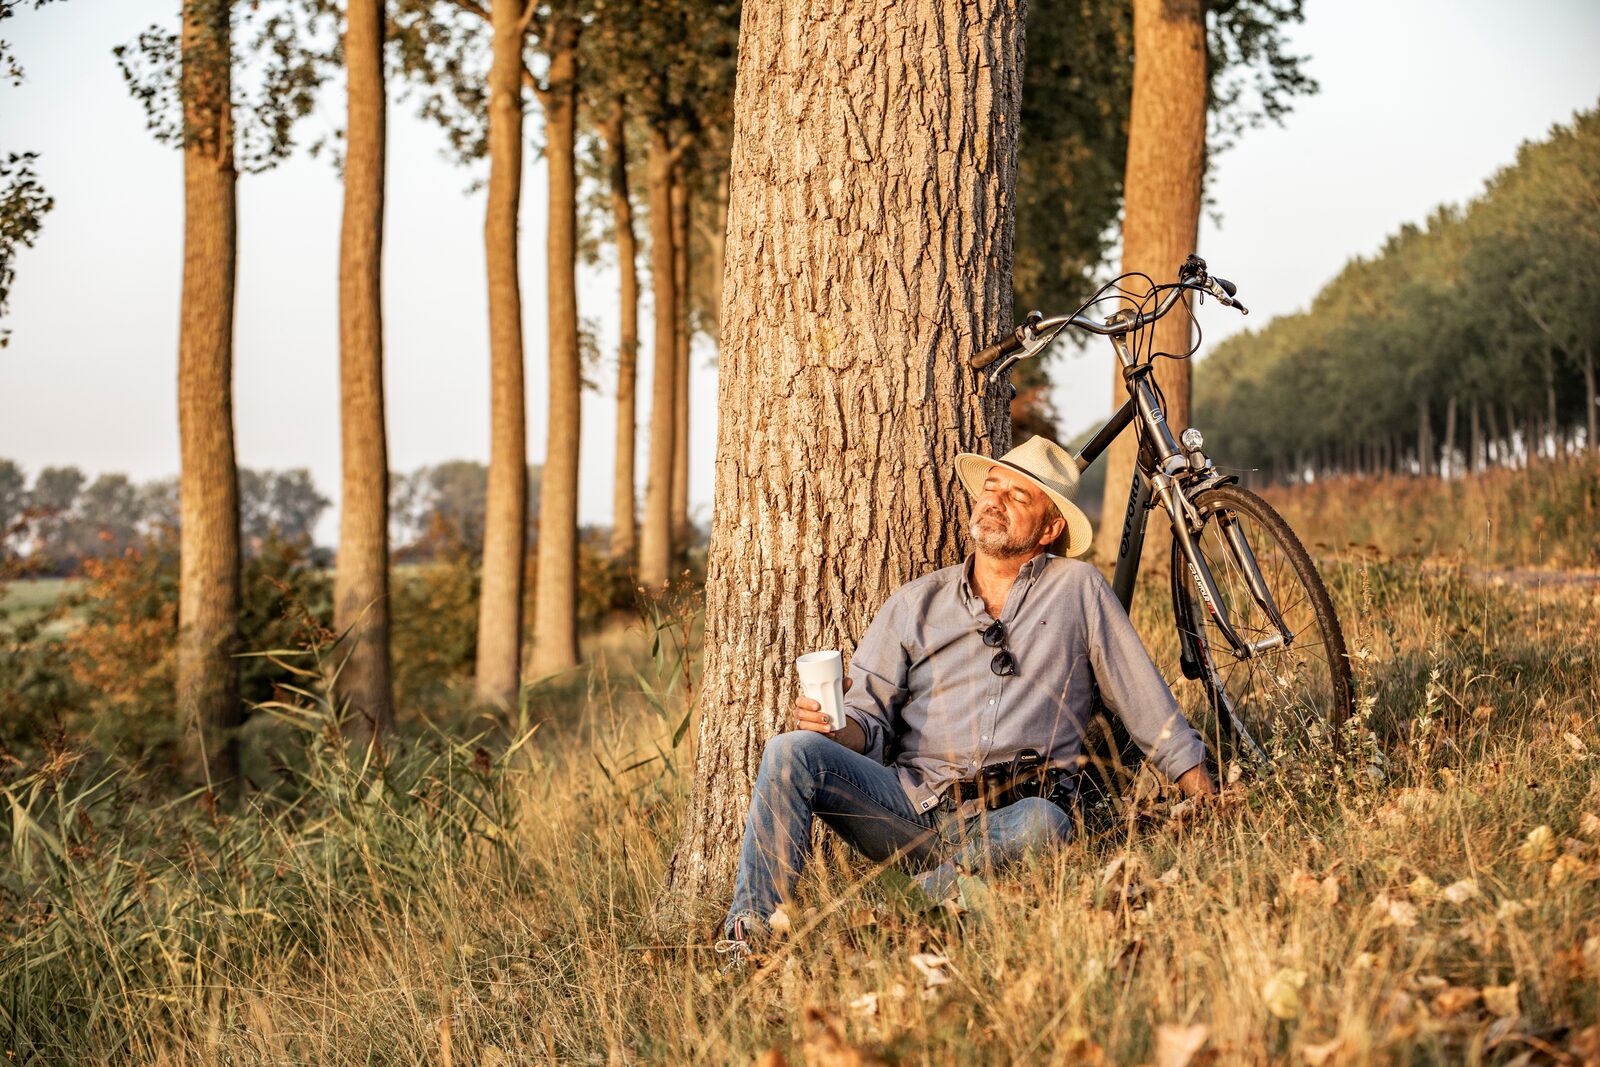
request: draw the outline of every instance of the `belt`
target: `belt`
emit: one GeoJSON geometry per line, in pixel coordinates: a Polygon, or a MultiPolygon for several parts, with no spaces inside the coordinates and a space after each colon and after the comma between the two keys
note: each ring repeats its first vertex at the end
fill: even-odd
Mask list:
{"type": "MultiPolygon", "coordinates": [[[[990,782],[989,802],[984,807],[991,809],[1002,807],[1020,798],[1044,796],[1048,797],[1055,792],[1057,785],[1073,775],[1070,770],[1057,768],[1044,771],[1041,775],[1011,782],[1004,788],[996,790],[990,782]]],[[[942,800],[957,806],[969,800],[979,799],[985,797],[985,781],[981,778],[953,780],[942,800]]]]}

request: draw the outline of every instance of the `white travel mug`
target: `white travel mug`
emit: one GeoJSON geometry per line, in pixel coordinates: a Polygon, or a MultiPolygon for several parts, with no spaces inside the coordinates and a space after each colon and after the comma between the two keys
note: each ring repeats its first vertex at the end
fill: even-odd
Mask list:
{"type": "Polygon", "coordinates": [[[797,658],[796,663],[804,694],[819,703],[824,714],[828,716],[832,729],[836,731],[844,727],[843,702],[844,698],[842,656],[838,650],[809,652],[797,658]]]}

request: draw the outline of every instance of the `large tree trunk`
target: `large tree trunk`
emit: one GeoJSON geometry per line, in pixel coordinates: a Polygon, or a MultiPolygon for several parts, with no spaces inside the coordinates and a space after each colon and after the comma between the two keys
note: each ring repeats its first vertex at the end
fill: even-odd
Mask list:
{"type": "Polygon", "coordinates": [[[688,524],[690,339],[689,306],[690,261],[689,256],[689,197],[684,165],[674,169],[671,197],[674,247],[674,270],[676,305],[674,317],[674,432],[671,513],[671,525],[675,547],[680,554],[686,552],[689,538],[688,524]]]}
{"type": "Polygon", "coordinates": [[[493,55],[489,77],[489,146],[490,168],[485,230],[490,327],[491,385],[490,448],[476,670],[476,694],[481,701],[509,706],[516,701],[520,689],[524,558],[526,542],[527,476],[523,346],[518,265],[518,223],[522,169],[522,57],[524,0],[495,0],[492,9],[493,55]]]}
{"type": "Polygon", "coordinates": [[[577,57],[578,31],[576,22],[562,17],[552,26],[547,90],[540,92],[545,121],[549,209],[547,250],[549,354],[549,407],[546,458],[540,483],[538,548],[532,669],[537,676],[569,669],[578,662],[577,623],[577,521],[581,387],[576,282],[576,196],[575,145],[578,78],[577,57]]]}
{"type": "MultiPolygon", "coordinates": [[[[1174,282],[1178,266],[1196,249],[1205,157],[1207,81],[1207,51],[1202,0],[1133,0],[1135,60],[1124,187],[1123,272],[1142,272],[1158,283],[1174,282]]],[[[1102,523],[1096,537],[1096,555],[1105,561],[1114,558],[1121,530],[1112,518],[1121,514],[1136,461],[1136,438],[1131,426],[1108,449],[1102,523]]],[[[1165,395],[1165,418],[1176,434],[1187,425],[1190,399],[1190,363],[1186,360],[1159,360],[1155,377],[1165,395]]],[[[1151,352],[1186,353],[1191,345],[1190,319],[1183,309],[1177,307],[1154,328],[1151,352]]],[[[1113,406],[1120,406],[1127,397],[1119,374],[1114,377],[1113,406]]],[[[1167,552],[1160,536],[1148,539],[1147,553],[1167,552]]],[[[1129,279],[1127,289],[1140,296],[1147,290],[1141,280],[1129,279]]]]}
{"type": "Polygon", "coordinates": [[[611,201],[620,277],[620,335],[617,384],[617,421],[615,445],[613,520],[610,548],[613,557],[632,565],[637,544],[635,502],[636,405],[638,338],[638,294],[637,253],[626,161],[626,100],[619,95],[601,133],[611,153],[611,201]]]}
{"type": "Polygon", "coordinates": [[[715,506],[707,583],[706,660],[692,798],[660,904],[663,918],[686,919],[727,902],[753,777],[766,739],[789,725],[795,655],[816,648],[852,648],[885,598],[902,583],[962,558],[968,503],[955,477],[954,458],[961,451],[998,453],[1009,447],[1009,413],[996,388],[982,398],[961,361],[1008,328],[1011,302],[1013,199],[1025,3],[989,0],[954,6],[938,2],[833,4],[749,0],[742,11],[720,359],[715,506]]]}
{"type": "Polygon", "coordinates": [[[232,356],[236,266],[236,186],[231,119],[230,0],[190,0],[183,6],[181,96],[183,101],[185,218],[178,375],[180,446],[180,576],[177,696],[184,723],[195,727],[193,761],[209,785],[232,790],[238,771],[238,728],[243,720],[237,667],[240,551],[238,486],[232,411],[232,356]]]}
{"type": "Polygon", "coordinates": [[[654,339],[652,377],[652,403],[644,516],[640,537],[639,583],[647,589],[658,590],[668,582],[672,551],[671,500],[675,428],[676,296],[671,205],[672,174],[676,164],[668,132],[660,123],[651,123],[647,154],[647,181],[649,205],[651,279],[653,296],[654,339]]]}
{"type": "Polygon", "coordinates": [[[342,469],[339,542],[335,581],[335,628],[355,643],[339,676],[339,691],[360,729],[376,737],[393,727],[388,585],[388,466],[385,425],[381,285],[386,140],[383,52],[384,0],[349,0],[344,48],[348,77],[348,128],[344,173],[345,195],[340,252],[340,362],[342,469]]]}

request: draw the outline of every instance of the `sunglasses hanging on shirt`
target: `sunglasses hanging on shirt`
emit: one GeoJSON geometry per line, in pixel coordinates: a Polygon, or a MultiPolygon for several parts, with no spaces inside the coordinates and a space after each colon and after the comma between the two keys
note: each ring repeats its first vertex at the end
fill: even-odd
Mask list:
{"type": "Polygon", "coordinates": [[[998,649],[991,662],[991,670],[995,675],[1003,677],[1014,675],[1016,671],[1016,661],[1011,652],[1003,646],[1006,634],[1004,625],[1001,621],[996,620],[980,632],[985,646],[998,649]]]}

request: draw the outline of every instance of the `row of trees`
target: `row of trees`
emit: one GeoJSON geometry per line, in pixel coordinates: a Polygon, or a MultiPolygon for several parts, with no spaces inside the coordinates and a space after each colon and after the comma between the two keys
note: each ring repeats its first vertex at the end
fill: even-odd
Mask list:
{"type": "Polygon", "coordinates": [[[1481,194],[1463,207],[1441,207],[1422,225],[1405,225],[1374,257],[1353,259],[1318,295],[1307,312],[1277,319],[1259,332],[1242,334],[1217,347],[1196,372],[1196,405],[1221,455],[1250,456],[1274,480],[1298,480],[1323,474],[1397,472],[1448,477],[1491,464],[1513,465],[1599,446],[1595,352],[1600,346],[1600,315],[1595,311],[1600,282],[1600,108],[1553,128],[1545,141],[1522,145],[1515,162],[1492,177],[1481,194]]]}
{"type": "MultiPolygon", "coordinates": [[[[182,527],[177,477],[135,483],[122,473],[105,473],[90,479],[76,466],[43,467],[30,481],[23,469],[12,460],[0,459],[0,562],[9,562],[11,573],[32,576],[71,576],[88,560],[113,557],[148,542],[169,540],[182,527]]],[[[488,471],[483,462],[454,460],[390,474],[389,536],[396,559],[427,560],[458,552],[476,560],[482,555],[486,528],[488,471]]],[[[256,554],[271,541],[301,544],[310,562],[326,565],[333,554],[315,544],[316,528],[331,504],[304,467],[279,471],[239,469],[241,548],[246,557],[256,554]]],[[[541,467],[528,467],[530,536],[539,519],[541,467]]]]}
{"type": "MultiPolygon", "coordinates": [[[[175,477],[136,484],[122,473],[104,473],[90,480],[77,466],[44,467],[30,480],[15,462],[0,458],[0,561],[10,561],[15,570],[34,576],[73,574],[85,560],[115,556],[146,541],[163,537],[180,526],[179,486],[175,477]]],[[[307,469],[272,471],[241,469],[239,473],[242,541],[246,553],[254,552],[270,540],[312,543],[315,527],[331,502],[318,491],[307,469]]]]}

